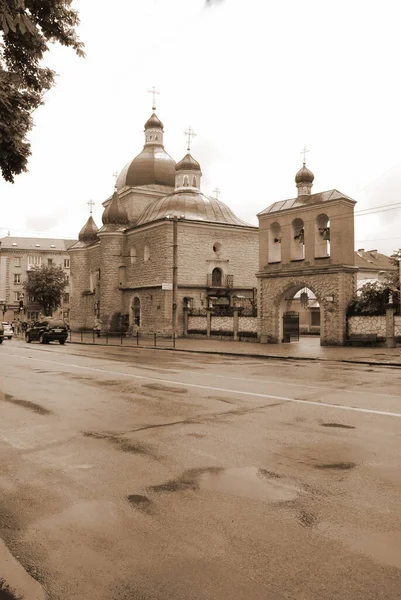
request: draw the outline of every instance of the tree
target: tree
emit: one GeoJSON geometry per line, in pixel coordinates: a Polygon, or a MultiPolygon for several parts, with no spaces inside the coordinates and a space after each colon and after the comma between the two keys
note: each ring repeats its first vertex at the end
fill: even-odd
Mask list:
{"type": "Polygon", "coordinates": [[[401,249],[399,249],[394,251],[390,258],[390,262],[396,267],[396,270],[392,272],[387,274],[387,281],[389,285],[392,289],[396,289],[400,290],[399,264],[399,262],[401,259],[401,249]]]}
{"type": "Polygon", "coordinates": [[[61,304],[61,299],[67,282],[65,274],[61,267],[51,265],[47,266],[37,267],[29,271],[28,278],[24,284],[24,288],[28,297],[33,297],[41,306],[46,317],[61,304]]]}
{"type": "Polygon", "coordinates": [[[13,183],[15,176],[27,170],[27,164],[31,151],[27,136],[33,125],[32,112],[43,103],[43,96],[54,84],[55,72],[40,64],[51,43],[58,42],[65,46],[72,47],[79,56],[84,56],[83,47],[76,34],[75,28],[79,23],[78,13],[71,6],[71,0],[0,0],[0,169],[5,180],[13,183]]]}

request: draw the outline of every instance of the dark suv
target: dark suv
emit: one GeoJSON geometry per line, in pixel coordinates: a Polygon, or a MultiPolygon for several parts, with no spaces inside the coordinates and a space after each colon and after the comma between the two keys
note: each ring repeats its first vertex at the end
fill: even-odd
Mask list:
{"type": "Polygon", "coordinates": [[[26,342],[29,343],[36,340],[43,344],[47,344],[53,341],[57,341],[61,344],[64,344],[68,337],[68,329],[66,324],[61,320],[50,320],[36,321],[32,325],[28,326],[25,337],[26,337],[26,342]]]}

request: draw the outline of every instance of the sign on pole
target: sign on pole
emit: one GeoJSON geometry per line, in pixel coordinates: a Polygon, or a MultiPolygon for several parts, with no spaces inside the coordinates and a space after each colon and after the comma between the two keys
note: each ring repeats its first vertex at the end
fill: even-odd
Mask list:
{"type": "Polygon", "coordinates": [[[162,283],[162,290],[167,290],[172,291],[173,287],[172,283],[162,283]]]}

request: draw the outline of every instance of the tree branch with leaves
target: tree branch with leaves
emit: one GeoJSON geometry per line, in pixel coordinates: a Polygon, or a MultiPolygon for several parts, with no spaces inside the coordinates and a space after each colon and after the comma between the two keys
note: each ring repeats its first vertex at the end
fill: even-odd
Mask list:
{"type": "Polygon", "coordinates": [[[41,64],[44,56],[52,42],[73,48],[79,56],[84,56],[83,45],[79,40],[75,29],[79,23],[78,12],[71,7],[71,0],[0,0],[0,168],[4,179],[13,183],[15,176],[27,170],[28,159],[31,153],[30,145],[27,136],[33,126],[32,112],[43,103],[43,95],[54,85],[55,72],[41,64]]]}

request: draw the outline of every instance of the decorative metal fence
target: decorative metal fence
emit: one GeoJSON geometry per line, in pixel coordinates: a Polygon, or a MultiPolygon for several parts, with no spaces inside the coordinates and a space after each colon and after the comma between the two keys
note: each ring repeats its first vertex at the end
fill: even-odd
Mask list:
{"type": "Polygon", "coordinates": [[[175,335],[159,333],[138,333],[131,335],[116,331],[106,331],[84,330],[75,331],[69,330],[69,342],[98,345],[122,346],[131,347],[171,347],[175,348],[175,335]]]}

